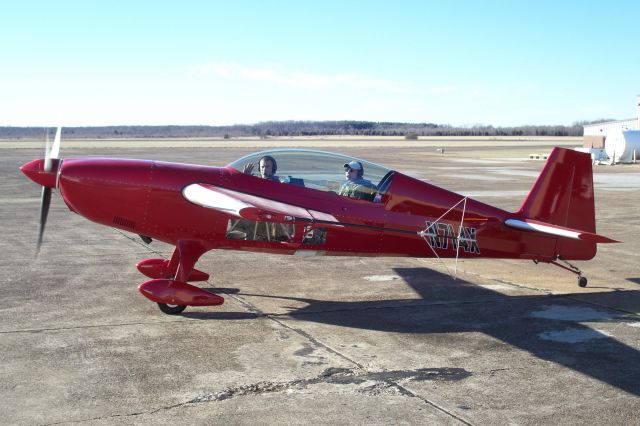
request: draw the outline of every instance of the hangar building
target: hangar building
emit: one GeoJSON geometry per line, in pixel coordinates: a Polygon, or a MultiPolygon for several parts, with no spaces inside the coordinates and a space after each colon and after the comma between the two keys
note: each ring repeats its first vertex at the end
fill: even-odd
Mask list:
{"type": "Polygon", "coordinates": [[[636,101],[636,117],[628,119],[605,122],[583,126],[584,130],[584,147],[597,148],[604,149],[605,140],[607,136],[612,136],[628,130],[640,130],[640,95],[638,95],[636,101]]]}

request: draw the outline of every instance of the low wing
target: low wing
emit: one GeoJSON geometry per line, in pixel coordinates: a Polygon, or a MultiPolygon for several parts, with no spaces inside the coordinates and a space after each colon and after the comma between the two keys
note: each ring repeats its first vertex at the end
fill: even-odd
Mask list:
{"type": "Polygon", "coordinates": [[[317,221],[339,223],[333,215],[261,197],[254,195],[219,187],[214,185],[197,183],[189,185],[182,190],[183,195],[188,201],[206,208],[211,208],[236,217],[254,221],[287,222],[296,221],[317,221]]]}
{"type": "Polygon", "coordinates": [[[507,219],[504,225],[514,228],[522,230],[535,232],[573,239],[581,240],[586,242],[599,243],[615,243],[620,242],[604,236],[584,231],[564,227],[530,219],[507,219]]]}

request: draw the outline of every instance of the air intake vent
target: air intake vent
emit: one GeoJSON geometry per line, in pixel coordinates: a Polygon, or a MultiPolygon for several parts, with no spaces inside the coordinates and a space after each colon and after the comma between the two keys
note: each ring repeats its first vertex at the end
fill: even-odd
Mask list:
{"type": "Polygon", "coordinates": [[[135,221],[130,220],[122,217],[115,216],[113,220],[114,224],[119,226],[124,227],[131,229],[134,229],[136,224],[135,221]]]}

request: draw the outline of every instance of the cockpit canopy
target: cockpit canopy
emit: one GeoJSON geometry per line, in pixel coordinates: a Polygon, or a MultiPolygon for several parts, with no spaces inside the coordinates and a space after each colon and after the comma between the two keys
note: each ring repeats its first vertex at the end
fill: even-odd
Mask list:
{"type": "Polygon", "coordinates": [[[258,163],[263,156],[271,156],[276,160],[277,166],[276,174],[281,182],[299,185],[323,191],[336,191],[345,180],[345,164],[355,160],[362,164],[364,172],[363,178],[370,181],[379,188],[379,192],[383,192],[388,185],[381,185],[384,177],[390,177],[392,171],[386,167],[364,160],[349,156],[322,151],[298,149],[278,149],[254,153],[241,158],[227,165],[242,172],[246,164],[253,163],[254,167],[253,175],[259,175],[259,168],[258,163]]]}

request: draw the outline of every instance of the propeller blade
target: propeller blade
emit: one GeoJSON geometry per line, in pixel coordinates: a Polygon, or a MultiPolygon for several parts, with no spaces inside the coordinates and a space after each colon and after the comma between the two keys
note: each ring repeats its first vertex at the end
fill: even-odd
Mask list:
{"type": "Polygon", "coordinates": [[[53,145],[51,149],[50,157],[54,159],[58,159],[59,157],[59,153],[61,141],[61,131],[62,127],[58,127],[56,133],[56,135],[54,139],[53,145]]]}
{"type": "MultiPolygon", "coordinates": [[[[43,185],[42,192],[40,210],[40,216],[37,245],[36,256],[38,255],[42,244],[45,227],[50,206],[52,189],[49,187],[43,185]]],[[[61,140],[61,127],[58,127],[56,133],[53,144],[51,146],[49,139],[49,133],[47,128],[46,137],[45,157],[44,166],[44,172],[51,172],[53,163],[51,159],[58,159],[59,157],[60,144],[61,140]]]]}
{"type": "Polygon", "coordinates": [[[45,154],[44,171],[51,171],[52,165],[51,157],[50,156],[51,148],[51,144],[49,138],[49,130],[48,127],[46,131],[45,146],[45,154]]]}
{"type": "Polygon", "coordinates": [[[61,139],[61,127],[58,127],[56,133],[52,147],[49,142],[48,131],[47,132],[46,142],[45,155],[44,172],[50,172],[52,168],[52,159],[59,159],[59,154],[61,139]]]}
{"type": "Polygon", "coordinates": [[[50,205],[51,195],[51,188],[43,187],[42,192],[40,213],[40,217],[37,246],[36,255],[39,253],[41,245],[42,245],[43,235],[50,205]]]}

